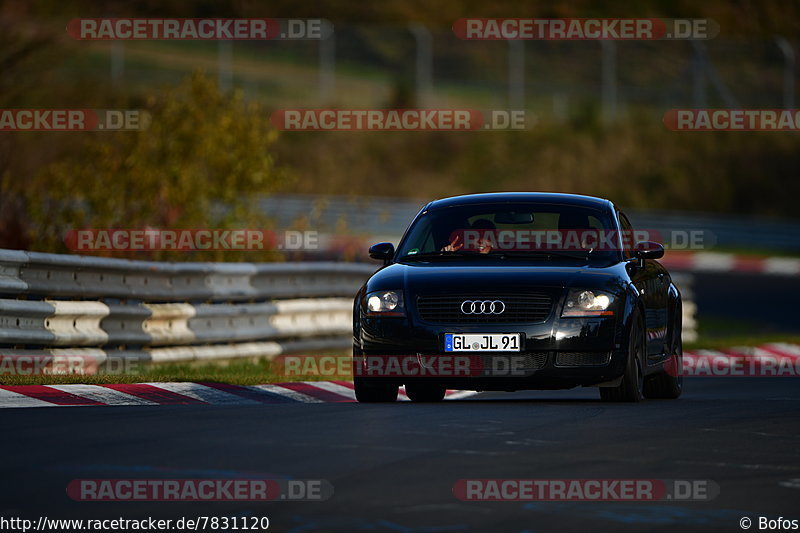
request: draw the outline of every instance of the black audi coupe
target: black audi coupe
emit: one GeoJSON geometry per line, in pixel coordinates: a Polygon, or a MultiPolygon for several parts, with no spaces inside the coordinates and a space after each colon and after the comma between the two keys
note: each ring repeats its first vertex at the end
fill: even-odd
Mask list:
{"type": "Polygon", "coordinates": [[[634,231],[626,216],[609,200],[580,195],[545,193],[494,193],[459,196],[430,202],[416,216],[395,249],[392,243],[378,243],[369,248],[369,256],[385,263],[360,289],[354,300],[354,338],[353,365],[356,396],[360,402],[395,402],[401,384],[412,401],[442,401],[447,389],[509,391],[529,389],[565,389],[580,386],[598,386],[603,401],[639,402],[642,398],[678,398],[682,392],[681,295],[666,269],[657,260],[665,254],[662,244],[636,238],[646,233],[634,231]]]}

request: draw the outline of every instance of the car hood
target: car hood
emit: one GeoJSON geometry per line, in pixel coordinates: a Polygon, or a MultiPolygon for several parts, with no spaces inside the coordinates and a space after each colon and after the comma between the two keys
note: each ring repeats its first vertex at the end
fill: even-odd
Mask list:
{"type": "Polygon", "coordinates": [[[624,283],[623,272],[618,265],[606,267],[593,267],[585,265],[517,265],[442,263],[436,263],[398,263],[387,266],[375,274],[368,283],[367,291],[394,289],[405,289],[413,294],[437,293],[455,291],[515,290],[542,288],[556,289],[570,287],[593,288],[617,293],[622,290],[624,283]]]}

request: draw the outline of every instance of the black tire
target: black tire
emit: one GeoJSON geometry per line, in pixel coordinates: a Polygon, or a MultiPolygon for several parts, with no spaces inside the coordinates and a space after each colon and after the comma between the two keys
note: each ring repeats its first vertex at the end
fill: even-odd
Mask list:
{"type": "Polygon", "coordinates": [[[646,398],[659,399],[676,399],[681,396],[683,384],[682,367],[682,342],[679,338],[674,348],[670,359],[665,364],[665,371],[660,372],[650,377],[645,381],[644,394],[646,398]]]}
{"type": "Polygon", "coordinates": [[[411,383],[406,385],[405,390],[407,396],[414,402],[439,402],[444,399],[446,392],[445,387],[432,384],[411,383]]]}
{"type": "Polygon", "coordinates": [[[602,401],[611,402],[628,402],[635,403],[641,401],[643,397],[644,382],[642,362],[645,354],[644,329],[641,318],[638,313],[633,317],[628,346],[628,357],[625,371],[620,384],[616,387],[600,387],[600,397],[602,401]]]}
{"type": "Polygon", "coordinates": [[[358,402],[365,403],[382,403],[395,402],[397,399],[399,387],[397,384],[392,384],[356,377],[354,380],[355,395],[358,402]]]}

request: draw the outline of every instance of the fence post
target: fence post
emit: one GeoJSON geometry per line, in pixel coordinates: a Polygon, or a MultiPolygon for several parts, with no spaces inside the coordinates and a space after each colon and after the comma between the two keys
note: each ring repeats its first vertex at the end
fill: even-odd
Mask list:
{"type": "Polygon", "coordinates": [[[692,80],[693,104],[695,108],[706,108],[706,67],[704,57],[699,47],[695,46],[693,41],[692,72],[692,80]]]}
{"type": "Polygon", "coordinates": [[[699,108],[704,107],[706,102],[705,85],[706,76],[710,80],[719,95],[727,107],[732,108],[739,108],[739,105],[733,93],[724,82],[712,63],[709,58],[704,43],[697,41],[692,41],[692,45],[695,51],[696,64],[700,70],[695,72],[695,107],[699,108]],[[698,98],[702,101],[702,105],[698,105],[698,98]]]}
{"type": "Polygon", "coordinates": [[[418,23],[412,23],[408,26],[415,39],[416,43],[416,106],[422,108],[427,107],[430,103],[430,97],[432,90],[433,65],[432,46],[432,36],[430,30],[422,24],[418,23]]]}
{"type": "Polygon", "coordinates": [[[614,121],[617,115],[617,94],[616,71],[616,43],[612,40],[601,40],[602,60],[602,115],[604,123],[608,124],[614,121]]]}
{"type": "Polygon", "coordinates": [[[330,36],[319,40],[319,99],[323,104],[333,99],[335,92],[335,33],[331,32],[330,36]]]}
{"type": "Polygon", "coordinates": [[[787,109],[794,109],[794,104],[795,80],[794,81],[795,71],[795,52],[788,40],[781,36],[777,36],[775,40],[783,55],[784,61],[783,106],[787,109]]]}
{"type": "Polygon", "coordinates": [[[124,42],[120,40],[114,40],[111,44],[111,78],[113,86],[117,86],[121,83],[124,76],[124,42]]]}
{"type": "Polygon", "coordinates": [[[232,85],[232,68],[231,64],[232,60],[232,45],[231,41],[225,40],[220,40],[218,43],[218,84],[220,91],[227,91],[231,89],[232,85]]]}
{"type": "Polygon", "coordinates": [[[509,96],[509,105],[512,110],[523,110],[525,107],[525,96],[524,92],[525,88],[525,75],[524,71],[525,67],[524,54],[524,40],[508,40],[509,47],[508,56],[508,74],[509,96]]]}

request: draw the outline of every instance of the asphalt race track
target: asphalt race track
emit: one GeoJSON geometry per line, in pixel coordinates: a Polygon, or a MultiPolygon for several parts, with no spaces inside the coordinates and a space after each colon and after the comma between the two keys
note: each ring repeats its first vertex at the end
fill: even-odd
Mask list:
{"type": "Polygon", "coordinates": [[[595,389],[550,392],[488,393],[438,404],[365,405],[352,403],[284,404],[245,406],[73,407],[53,409],[7,409],[3,411],[1,516],[84,518],[214,516],[268,516],[271,531],[301,532],[348,531],[444,532],[453,531],[525,532],[574,531],[740,531],[739,519],[748,516],[758,531],[758,516],[800,519],[800,389],[792,378],[693,378],[680,401],[647,401],[636,405],[599,403],[595,389]],[[322,502],[224,502],[198,503],[154,502],[80,502],[69,499],[64,490],[70,480],[80,478],[234,478],[251,476],[327,480],[336,488],[333,498],[322,502]],[[463,478],[584,478],[711,479],[721,487],[719,497],[706,502],[464,502],[453,497],[453,483],[463,478]]]}

